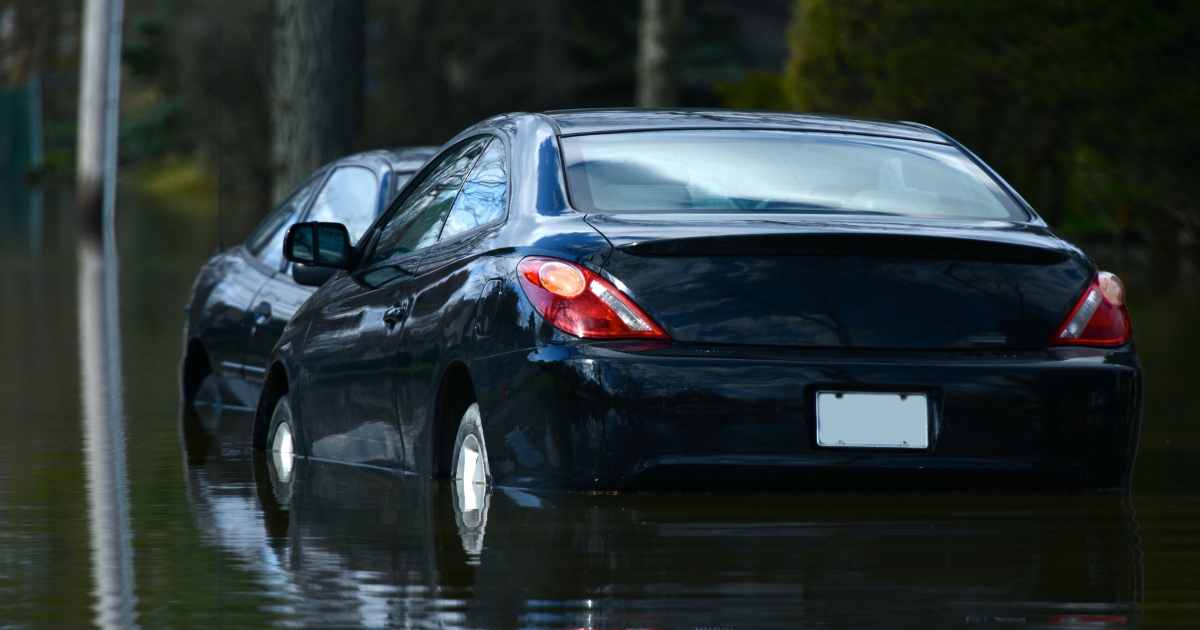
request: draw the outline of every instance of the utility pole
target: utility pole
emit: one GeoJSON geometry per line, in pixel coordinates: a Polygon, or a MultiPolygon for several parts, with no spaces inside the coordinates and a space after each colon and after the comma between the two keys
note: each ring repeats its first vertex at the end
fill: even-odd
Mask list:
{"type": "Polygon", "coordinates": [[[93,581],[95,623],[102,628],[136,628],[136,604],[125,446],[117,249],[115,227],[115,205],[122,18],[122,0],[86,0],[83,13],[78,124],[77,196],[79,228],[78,259],[78,313],[84,454],[87,484],[91,566],[93,581]]]}
{"type": "Polygon", "coordinates": [[[119,101],[122,0],[86,0],[84,9],[81,54],[78,125],[77,168],[77,199],[82,239],[90,239],[99,244],[102,238],[111,234],[114,216],[117,128],[119,101]]]}

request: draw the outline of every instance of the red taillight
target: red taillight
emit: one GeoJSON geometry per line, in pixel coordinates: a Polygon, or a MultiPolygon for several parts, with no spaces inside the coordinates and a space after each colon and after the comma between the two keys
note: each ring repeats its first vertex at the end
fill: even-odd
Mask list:
{"type": "Polygon", "coordinates": [[[1100,272],[1089,285],[1052,340],[1053,345],[1114,346],[1119,346],[1129,342],[1132,335],[1131,319],[1126,308],[1124,287],[1116,275],[1107,272],[1100,272]]]}
{"type": "Polygon", "coordinates": [[[563,332],[582,338],[613,339],[669,339],[668,334],[641,309],[610,282],[580,265],[557,259],[541,257],[527,257],[518,264],[518,274],[523,289],[542,317],[563,332]]]}

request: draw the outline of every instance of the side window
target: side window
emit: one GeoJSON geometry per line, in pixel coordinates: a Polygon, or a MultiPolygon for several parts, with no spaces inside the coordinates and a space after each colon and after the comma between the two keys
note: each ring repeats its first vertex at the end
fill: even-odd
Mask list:
{"type": "Polygon", "coordinates": [[[503,218],[506,212],[507,194],[507,179],[504,143],[493,139],[465,182],[445,223],[440,238],[445,239],[503,218]]]}
{"type": "Polygon", "coordinates": [[[307,204],[324,176],[325,171],[320,171],[303,184],[278,206],[263,220],[247,240],[247,248],[265,264],[274,269],[281,269],[284,261],[282,248],[287,229],[298,220],[301,211],[307,204]]]}
{"type": "Polygon", "coordinates": [[[393,173],[394,179],[393,188],[397,193],[401,191],[405,185],[415,174],[413,171],[394,171],[393,173]]]}
{"type": "Polygon", "coordinates": [[[306,220],[343,223],[348,229],[351,242],[357,242],[374,220],[379,206],[379,187],[375,174],[366,168],[349,166],[336,169],[317,196],[313,206],[306,220]]]}
{"type": "Polygon", "coordinates": [[[469,140],[447,151],[418,184],[410,189],[408,194],[392,212],[380,229],[373,248],[363,266],[369,267],[395,257],[421,249],[436,242],[443,223],[468,173],[489,139],[485,137],[469,140]]]}

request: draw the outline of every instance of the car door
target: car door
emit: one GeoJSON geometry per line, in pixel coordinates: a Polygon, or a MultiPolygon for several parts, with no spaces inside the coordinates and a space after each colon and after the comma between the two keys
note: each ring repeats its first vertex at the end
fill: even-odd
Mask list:
{"type": "Polygon", "coordinates": [[[443,226],[437,243],[429,247],[422,260],[418,277],[414,281],[414,295],[406,326],[405,349],[411,356],[410,365],[399,385],[398,399],[403,403],[398,415],[406,422],[403,434],[413,437],[405,443],[409,448],[407,455],[415,470],[422,472],[432,469],[431,448],[436,433],[433,425],[436,390],[433,386],[450,360],[466,358],[467,353],[475,352],[474,338],[486,332],[472,324],[486,325],[477,311],[478,302],[492,274],[473,262],[490,248],[487,242],[502,226],[507,215],[508,185],[507,150],[503,140],[494,137],[488,144],[466,179],[443,226]]]}
{"type": "Polygon", "coordinates": [[[244,370],[250,340],[254,333],[255,318],[254,307],[256,294],[283,265],[282,243],[288,228],[299,219],[326,173],[320,172],[302,184],[270,213],[254,230],[243,246],[236,249],[228,258],[230,263],[209,300],[208,313],[209,323],[203,338],[211,360],[222,376],[244,379],[246,375],[244,370]]]}
{"type": "MultiPolygon", "coordinates": [[[[286,324],[315,289],[297,284],[292,277],[290,263],[273,273],[262,285],[253,301],[251,335],[244,359],[244,373],[248,380],[259,383],[265,378],[268,359],[286,324]]],[[[343,223],[348,227],[352,242],[356,242],[370,226],[378,214],[382,196],[379,179],[371,169],[356,165],[347,165],[334,168],[310,206],[305,220],[343,223]]]]}
{"type": "Polygon", "coordinates": [[[486,140],[472,138],[449,149],[426,168],[360,246],[363,259],[352,273],[336,276],[322,291],[327,297],[312,320],[301,359],[307,370],[300,402],[302,427],[313,456],[341,461],[404,466],[402,437],[397,420],[396,381],[412,368],[405,347],[405,328],[415,273],[426,248],[434,242],[465,178],[486,140]]]}

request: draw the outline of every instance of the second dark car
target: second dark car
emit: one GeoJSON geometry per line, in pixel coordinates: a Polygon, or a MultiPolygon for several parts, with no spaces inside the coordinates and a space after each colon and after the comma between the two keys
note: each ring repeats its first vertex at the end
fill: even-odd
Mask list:
{"type": "Polygon", "coordinates": [[[1128,485],[1140,419],[1141,378],[1121,282],[1057,236],[999,176],[950,137],[923,125],[756,112],[603,110],[500,116],[465,130],[425,166],[355,247],[344,226],[320,221],[296,224],[283,245],[292,261],[340,270],[295,314],[273,355],[254,425],[255,446],[333,460],[384,466],[484,483],[604,489],[711,479],[775,480],[790,471],[801,481],[900,480],[965,484],[994,478],[1118,490],[1128,485]]]}
{"type": "Polygon", "coordinates": [[[244,242],[214,255],[200,271],[194,283],[185,324],[185,351],[182,373],[183,398],[191,402],[205,378],[212,374],[220,377],[221,393],[232,403],[251,407],[256,403],[271,352],[289,318],[329,274],[325,269],[300,270],[300,278],[294,277],[292,264],[284,259],[282,245],[287,230],[299,220],[336,221],[346,225],[351,238],[360,237],[418,169],[437,151],[432,147],[417,147],[400,149],[370,151],[343,158],[319,168],[269,213],[244,242]]]}

